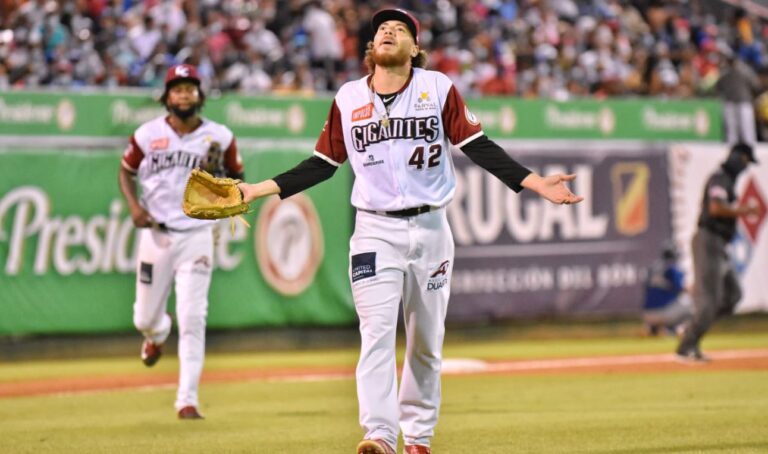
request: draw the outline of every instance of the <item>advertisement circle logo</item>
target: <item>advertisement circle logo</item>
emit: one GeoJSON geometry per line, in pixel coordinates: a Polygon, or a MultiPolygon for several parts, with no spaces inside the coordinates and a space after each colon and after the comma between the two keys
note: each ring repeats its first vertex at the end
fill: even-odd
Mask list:
{"type": "Polygon", "coordinates": [[[260,269],[266,281],[274,290],[283,295],[294,296],[304,291],[313,281],[323,255],[323,237],[318,215],[312,201],[302,194],[297,194],[283,201],[276,197],[268,199],[261,207],[255,231],[255,251],[260,269]]]}
{"type": "Polygon", "coordinates": [[[306,120],[306,116],[304,110],[301,106],[297,104],[293,104],[288,108],[287,113],[287,126],[290,132],[298,134],[305,128],[306,120]]]}
{"type": "Polygon", "coordinates": [[[62,99],[57,106],[56,113],[57,124],[60,130],[67,131],[73,127],[76,119],[76,110],[72,102],[67,99],[62,99]]]}
{"type": "Polygon", "coordinates": [[[502,107],[500,112],[501,122],[501,130],[506,133],[511,133],[515,131],[517,121],[517,117],[514,109],[508,106],[502,107]]]}
{"type": "Polygon", "coordinates": [[[598,124],[599,128],[603,135],[609,135],[613,133],[616,125],[616,121],[614,112],[609,108],[604,108],[599,111],[598,116],[598,124]]]}
{"type": "Polygon", "coordinates": [[[705,136],[709,133],[710,129],[710,120],[709,116],[706,111],[702,109],[698,109],[694,115],[694,128],[697,135],[701,136],[705,136]]]}

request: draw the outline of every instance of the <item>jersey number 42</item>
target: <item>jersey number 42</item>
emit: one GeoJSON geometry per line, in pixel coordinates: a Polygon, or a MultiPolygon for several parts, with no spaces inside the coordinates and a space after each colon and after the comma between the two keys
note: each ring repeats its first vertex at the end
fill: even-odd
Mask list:
{"type": "Polygon", "coordinates": [[[410,166],[414,166],[417,170],[422,170],[425,166],[425,159],[427,168],[436,167],[440,164],[440,157],[442,153],[442,148],[441,144],[434,144],[428,147],[427,157],[425,157],[425,146],[417,146],[413,151],[408,163],[410,166]]]}

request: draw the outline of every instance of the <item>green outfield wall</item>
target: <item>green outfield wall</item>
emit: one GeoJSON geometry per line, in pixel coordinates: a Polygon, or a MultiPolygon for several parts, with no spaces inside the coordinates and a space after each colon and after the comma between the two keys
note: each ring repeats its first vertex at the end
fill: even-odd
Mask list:
{"type": "MultiPolygon", "coordinates": [[[[120,150],[5,149],[0,154],[0,334],[99,332],[132,330],[135,265],[135,230],[117,184],[120,150]]],[[[250,230],[237,221],[233,235],[228,221],[222,221],[214,259],[216,267],[210,293],[209,326],[215,328],[296,325],[335,325],[352,323],[354,316],[346,270],[352,222],[348,199],[351,173],[344,167],[334,178],[273,209],[264,211],[265,204],[275,205],[269,200],[252,204],[253,212],[246,215],[250,230]]],[[[307,149],[257,150],[242,148],[247,178],[255,181],[273,176],[307,157],[307,149]]]]}
{"type": "MultiPolygon", "coordinates": [[[[628,314],[637,311],[637,287],[641,265],[651,257],[659,239],[668,236],[665,174],[659,164],[666,141],[719,141],[722,135],[719,103],[711,101],[582,101],[565,103],[508,99],[467,100],[488,134],[526,164],[544,170],[558,169],[579,174],[577,189],[594,202],[580,206],[572,224],[564,213],[544,212],[555,236],[519,239],[520,232],[505,233],[509,227],[534,229],[539,211],[513,210],[491,180],[484,181],[460,153],[456,153],[457,200],[449,210],[457,242],[455,297],[448,317],[455,321],[569,314],[628,314]],[[549,287],[518,287],[518,268],[535,265],[554,276],[549,287]],[[599,239],[614,248],[599,257],[590,249],[595,238],[571,238],[566,227],[581,231],[597,224],[606,226],[599,239]],[[620,215],[627,207],[640,207],[652,227],[637,234],[631,230],[633,218],[620,215]],[[600,278],[619,266],[637,279],[609,282],[600,278]],[[582,253],[558,258],[549,249],[565,245],[582,253]],[[576,289],[571,271],[581,276],[576,289]],[[493,282],[472,277],[495,276],[493,282]],[[487,211],[477,200],[488,201],[487,211]]],[[[136,127],[164,111],[148,93],[136,94],[13,92],[0,93],[0,335],[119,332],[131,331],[135,272],[135,231],[116,182],[121,152],[136,127]]],[[[331,180],[278,204],[274,199],[256,202],[247,216],[251,229],[222,220],[210,295],[209,326],[213,328],[355,324],[355,315],[348,283],[348,244],[355,214],[349,203],[352,174],[345,164],[331,180]]],[[[309,156],[325,120],[331,99],[252,98],[229,95],[208,100],[203,114],[230,127],[237,136],[249,182],[272,177],[309,156]]],[[[523,195],[521,208],[535,203],[523,195]]]]}

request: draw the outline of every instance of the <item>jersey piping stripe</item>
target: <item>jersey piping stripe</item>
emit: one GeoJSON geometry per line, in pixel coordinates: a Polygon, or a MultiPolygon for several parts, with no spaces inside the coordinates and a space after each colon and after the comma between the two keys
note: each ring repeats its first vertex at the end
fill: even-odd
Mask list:
{"type": "Polygon", "coordinates": [[[314,154],[314,155],[322,159],[332,165],[336,167],[340,167],[342,164],[336,162],[327,156],[316,150],[315,149],[314,154]]]}
{"type": "Polygon", "coordinates": [[[485,133],[482,130],[478,132],[467,138],[460,143],[455,145],[459,148],[460,148],[472,141],[480,137],[485,133]]]}

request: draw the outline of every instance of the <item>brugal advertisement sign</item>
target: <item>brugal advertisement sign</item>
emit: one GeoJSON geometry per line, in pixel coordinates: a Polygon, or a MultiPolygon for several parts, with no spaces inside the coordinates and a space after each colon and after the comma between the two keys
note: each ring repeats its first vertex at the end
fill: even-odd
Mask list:
{"type": "Polygon", "coordinates": [[[457,191],[448,213],[456,243],[455,264],[451,281],[452,295],[448,313],[448,321],[478,321],[563,315],[627,315],[639,313],[642,303],[642,284],[646,268],[658,257],[661,246],[671,235],[669,208],[669,183],[666,168],[666,150],[660,145],[648,145],[577,141],[569,143],[502,143],[510,154],[521,163],[542,175],[557,173],[573,173],[578,176],[570,188],[586,199],[578,205],[555,205],[526,190],[516,194],[490,174],[474,164],[458,150],[454,154],[457,177],[457,191]]]}

